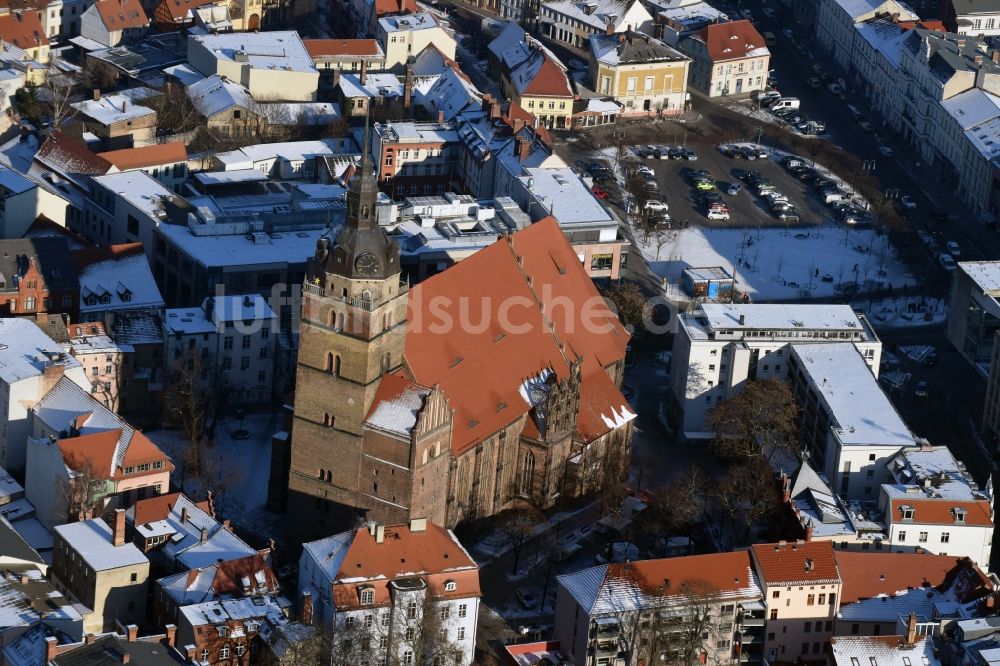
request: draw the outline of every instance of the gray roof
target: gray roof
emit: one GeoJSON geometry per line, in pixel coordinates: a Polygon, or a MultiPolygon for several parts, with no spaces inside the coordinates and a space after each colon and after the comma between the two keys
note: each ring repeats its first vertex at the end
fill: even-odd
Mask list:
{"type": "Polygon", "coordinates": [[[50,291],[72,290],[78,287],[77,275],[70,258],[69,246],[67,240],[61,237],[37,237],[39,238],[0,240],[0,281],[5,284],[0,291],[17,291],[17,283],[28,269],[30,262],[34,262],[36,269],[40,271],[50,291]]]}
{"type": "Polygon", "coordinates": [[[592,51],[599,61],[614,65],[623,64],[677,61],[690,60],[687,56],[672,48],[663,42],[642,33],[632,31],[614,35],[598,34],[592,35],[590,40],[592,51]]]}
{"type": "Polygon", "coordinates": [[[172,666],[188,663],[177,650],[157,642],[134,641],[130,642],[115,635],[109,635],[97,639],[93,644],[86,644],[57,656],[51,663],[57,666],[102,666],[121,665],[123,655],[128,655],[130,664],[137,666],[172,666]]]}
{"type": "Polygon", "coordinates": [[[1000,0],[949,0],[957,17],[967,15],[985,13],[1000,13],[1000,0]]]}
{"type": "Polygon", "coordinates": [[[46,564],[42,558],[15,530],[9,521],[0,514],[0,558],[9,558],[36,563],[44,567],[46,564]]]}

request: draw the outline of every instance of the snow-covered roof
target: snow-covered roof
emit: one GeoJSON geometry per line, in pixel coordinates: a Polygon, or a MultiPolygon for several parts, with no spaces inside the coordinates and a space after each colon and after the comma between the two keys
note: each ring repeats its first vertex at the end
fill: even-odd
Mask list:
{"type": "MultiPolygon", "coordinates": [[[[887,465],[888,470],[896,482],[902,486],[920,486],[939,498],[962,500],[971,500],[984,498],[973,480],[964,467],[954,456],[947,447],[922,446],[904,449],[891,458],[887,465]]],[[[905,488],[899,488],[902,497],[906,495],[905,488]]],[[[892,491],[889,496],[895,496],[892,491]]]]}
{"type": "Polygon", "coordinates": [[[0,168],[0,186],[10,193],[17,194],[25,192],[36,186],[33,182],[14,170],[7,168],[0,168]]]}
{"type": "Polygon", "coordinates": [[[267,243],[259,243],[243,234],[223,235],[196,235],[187,226],[175,225],[161,225],[157,231],[192,259],[207,267],[246,266],[257,264],[304,264],[315,252],[316,241],[324,234],[324,229],[312,229],[274,234],[267,243]]]}
{"type": "Polygon", "coordinates": [[[210,297],[203,304],[203,309],[207,312],[211,310],[213,319],[217,322],[257,322],[276,319],[276,316],[265,299],[258,294],[210,297]]]}
{"type": "Polygon", "coordinates": [[[514,21],[509,21],[500,33],[488,46],[489,51],[505,66],[509,69],[514,68],[530,56],[530,50],[527,44],[527,36],[524,30],[514,21]]]}
{"type": "Polygon", "coordinates": [[[344,152],[344,148],[335,140],[325,139],[315,140],[254,144],[235,150],[217,153],[213,158],[227,171],[257,168],[256,163],[277,159],[281,159],[291,162],[302,161],[310,158],[340,154],[344,152]]]}
{"type": "Polygon", "coordinates": [[[837,536],[854,536],[857,531],[848,513],[830,487],[815,471],[807,461],[803,461],[790,480],[790,501],[803,527],[812,526],[814,538],[829,538],[837,536]]]}
{"type": "Polygon", "coordinates": [[[462,74],[449,67],[433,81],[432,85],[425,88],[421,87],[414,91],[414,98],[417,104],[425,109],[430,117],[436,118],[441,111],[445,120],[450,120],[466,109],[479,106],[481,95],[477,88],[462,74]]]}
{"type": "Polygon", "coordinates": [[[656,8],[656,12],[663,21],[682,26],[684,30],[696,30],[707,24],[714,22],[725,22],[729,20],[729,16],[706,2],[689,2],[689,0],[647,0],[648,4],[656,8]]]}
{"type": "Polygon", "coordinates": [[[403,82],[395,75],[391,73],[370,73],[366,75],[366,83],[362,84],[359,75],[345,73],[340,76],[339,84],[341,91],[345,98],[369,97],[403,97],[403,82]]]}
{"type": "Polygon", "coordinates": [[[185,308],[174,308],[166,309],[163,323],[165,332],[168,336],[179,333],[183,335],[199,335],[217,332],[215,326],[210,319],[206,317],[204,310],[199,307],[187,307],[185,308]]]}
{"type": "Polygon", "coordinates": [[[0,467],[0,499],[8,503],[12,500],[24,496],[24,488],[4,469],[0,467]]]}
{"type": "Polygon", "coordinates": [[[433,15],[426,12],[409,14],[397,16],[383,17],[378,20],[378,25],[380,30],[387,33],[422,30],[438,28],[439,26],[433,15]]]}
{"type": "Polygon", "coordinates": [[[791,352],[800,369],[809,379],[811,385],[818,394],[830,417],[831,425],[842,445],[877,446],[910,446],[915,442],[915,437],[880,387],[871,369],[853,343],[834,343],[791,344],[791,352]]]}
{"type": "Polygon", "coordinates": [[[87,335],[73,338],[72,338],[68,344],[74,355],[84,354],[133,352],[134,348],[130,345],[120,345],[107,335],[87,335]]]}
{"type": "Polygon", "coordinates": [[[300,562],[300,570],[304,568],[304,563],[306,559],[312,560],[314,566],[324,574],[326,578],[324,587],[328,587],[337,577],[344,559],[353,541],[354,531],[348,531],[315,541],[303,544],[302,564],[300,562]]]}
{"type": "MultiPolygon", "coordinates": [[[[46,622],[63,623],[81,622],[82,618],[75,606],[46,580],[39,570],[25,570],[0,577],[0,626],[4,629],[5,633],[14,628],[26,628],[40,622],[44,616],[46,622]],[[21,574],[27,576],[27,581],[22,583],[21,574]]],[[[23,663],[35,665],[37,661],[29,661],[23,663]]]]}
{"type": "Polygon", "coordinates": [[[616,221],[590,190],[590,188],[570,167],[561,168],[526,168],[521,179],[526,188],[561,226],[582,225],[617,225],[616,221]]]}
{"type": "Polygon", "coordinates": [[[171,76],[179,80],[182,85],[186,87],[190,86],[206,78],[204,75],[188,63],[181,63],[183,64],[173,65],[162,69],[165,75],[171,76]]]}
{"type": "Polygon", "coordinates": [[[141,253],[94,263],[84,268],[80,273],[80,313],[121,308],[162,308],[164,303],[145,254],[141,253]],[[100,297],[94,305],[87,305],[87,296],[92,294],[99,296],[105,294],[110,295],[111,303],[102,303],[100,297]]]}
{"type": "Polygon", "coordinates": [[[381,430],[405,437],[409,437],[416,423],[419,412],[422,408],[427,397],[430,393],[430,389],[413,384],[408,384],[396,395],[389,399],[378,401],[364,422],[366,426],[381,430]]]}
{"type": "Polygon", "coordinates": [[[137,170],[92,177],[93,181],[120,197],[148,215],[152,219],[158,219],[163,211],[163,202],[176,196],[173,192],[164,187],[161,183],[143,171],[137,170]]]}
{"type": "Polygon", "coordinates": [[[287,622],[286,613],[291,604],[286,599],[265,595],[250,598],[228,599],[195,604],[181,607],[179,611],[193,628],[226,623],[231,620],[258,620],[267,619],[273,624],[282,625],[287,622]]]}
{"type": "Polygon", "coordinates": [[[853,331],[866,332],[866,328],[850,305],[842,304],[728,304],[706,303],[699,308],[707,319],[710,327],[715,330],[790,330],[813,331],[853,331]]]}
{"type": "Polygon", "coordinates": [[[245,87],[238,83],[228,79],[224,79],[218,75],[213,75],[186,86],[186,94],[196,109],[203,117],[210,118],[234,107],[249,109],[253,104],[253,99],[245,87]]]}
{"type": "MultiPolygon", "coordinates": [[[[652,20],[652,16],[635,0],[559,0],[544,3],[544,9],[564,15],[600,31],[604,31],[609,22],[613,24],[616,32],[621,25],[621,20],[627,12],[637,7],[637,17],[640,23],[652,20]]],[[[639,25],[633,25],[632,28],[639,28],[639,25]]]]}
{"type": "Polygon", "coordinates": [[[965,261],[958,264],[960,270],[970,277],[982,291],[985,294],[995,297],[1000,297],[1000,261],[965,261]]]}
{"type": "Polygon", "coordinates": [[[148,107],[137,104],[138,101],[161,94],[149,88],[140,87],[109,95],[102,96],[97,100],[90,99],[70,105],[80,113],[104,125],[110,125],[117,122],[133,120],[155,114],[154,110],[148,107]]]}
{"type": "Polygon", "coordinates": [[[100,518],[57,526],[53,529],[72,549],[76,551],[87,564],[96,571],[105,571],[125,567],[148,565],[148,558],[132,543],[127,541],[121,546],[114,546],[111,528],[100,518]]]}
{"type": "Polygon", "coordinates": [[[41,375],[45,368],[54,364],[62,365],[66,370],[81,366],[78,362],[66,353],[61,346],[44,333],[35,323],[27,319],[15,318],[0,318],[0,380],[9,384],[41,375]]]}
{"type": "Polygon", "coordinates": [[[913,645],[906,644],[903,636],[838,636],[832,638],[830,642],[835,666],[854,666],[858,664],[885,666],[940,666],[941,662],[937,655],[934,641],[925,636],[920,636],[913,645]]]}
{"type": "Polygon", "coordinates": [[[990,160],[1000,154],[1000,97],[979,88],[972,88],[940,102],[941,106],[955,121],[961,127],[967,141],[983,156],[990,160]]]}
{"type": "Polygon", "coordinates": [[[251,68],[303,72],[317,72],[312,60],[296,31],[266,31],[264,32],[238,32],[203,35],[190,37],[191,42],[199,45],[213,54],[217,59],[247,65],[251,68]]]}
{"type": "Polygon", "coordinates": [[[880,9],[885,5],[892,7],[891,13],[900,13],[899,20],[907,21],[914,20],[919,20],[919,16],[914,13],[903,2],[891,2],[888,0],[834,0],[835,4],[849,17],[853,23],[867,14],[873,13],[880,9]],[[895,5],[897,5],[902,12],[896,12],[895,5]]]}

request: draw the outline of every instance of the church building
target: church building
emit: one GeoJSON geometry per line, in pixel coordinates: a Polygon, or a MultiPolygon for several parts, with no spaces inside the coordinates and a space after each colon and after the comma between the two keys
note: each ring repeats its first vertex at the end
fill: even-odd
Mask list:
{"type": "Polygon", "coordinates": [[[367,145],[360,172],[348,192],[347,222],[338,232],[321,238],[304,284],[288,482],[288,514],[305,535],[323,536],[357,518],[397,524],[421,517],[447,527],[497,514],[524,501],[550,508],[561,495],[576,495],[627,476],[633,413],[620,390],[629,335],[606,305],[555,220],[549,217],[506,237],[413,288],[400,278],[400,248],[378,225],[375,213],[377,187],[367,145]]]}

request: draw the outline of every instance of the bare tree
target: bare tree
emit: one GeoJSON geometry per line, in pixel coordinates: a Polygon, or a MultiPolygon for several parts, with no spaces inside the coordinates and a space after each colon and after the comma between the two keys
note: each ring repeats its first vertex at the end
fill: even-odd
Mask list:
{"type": "Polygon", "coordinates": [[[760,456],[767,460],[778,450],[794,450],[797,445],[798,420],[799,410],[788,381],[775,379],[749,380],[740,392],[711,408],[707,414],[707,422],[715,431],[715,446],[720,453],[727,457],[746,460],[760,456]]]}
{"type": "Polygon", "coordinates": [[[522,505],[506,512],[500,519],[500,528],[505,536],[513,554],[512,572],[517,572],[520,564],[524,546],[532,536],[534,528],[544,519],[544,515],[531,504],[523,503],[522,505]]]}
{"type": "Polygon", "coordinates": [[[661,536],[665,541],[673,536],[690,535],[696,525],[705,522],[708,505],[707,499],[710,485],[709,479],[699,467],[693,465],[686,474],[676,481],[669,484],[654,493],[649,506],[640,516],[640,521],[645,529],[661,536]]]}
{"type": "Polygon", "coordinates": [[[88,458],[81,456],[72,456],[65,460],[68,475],[63,481],[59,490],[65,511],[66,519],[70,522],[76,522],[90,519],[99,513],[108,495],[107,476],[94,468],[92,461],[88,458]]]}
{"type": "Polygon", "coordinates": [[[617,314],[623,325],[632,327],[637,331],[642,327],[643,319],[643,314],[647,301],[646,295],[636,283],[630,282],[623,282],[601,290],[601,295],[611,304],[613,311],[617,314]]]}
{"type": "Polygon", "coordinates": [[[748,544],[752,541],[754,525],[776,514],[778,502],[777,492],[771,467],[759,456],[732,467],[719,485],[715,494],[719,506],[724,516],[730,520],[734,535],[740,544],[748,544]]]}
{"type": "Polygon", "coordinates": [[[164,93],[147,99],[144,103],[157,112],[157,129],[160,134],[168,135],[188,132],[194,130],[202,124],[202,119],[181,85],[170,83],[164,88],[164,93]]]}
{"type": "Polygon", "coordinates": [[[58,129],[72,116],[74,111],[71,105],[74,99],[75,94],[76,81],[68,75],[59,73],[52,73],[47,76],[40,95],[48,105],[53,129],[58,129]]]}

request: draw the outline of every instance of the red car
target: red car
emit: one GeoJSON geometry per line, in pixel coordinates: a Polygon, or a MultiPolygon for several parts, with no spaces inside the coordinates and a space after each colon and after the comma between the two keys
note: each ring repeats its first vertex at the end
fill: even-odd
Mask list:
{"type": "Polygon", "coordinates": [[[602,200],[605,200],[609,198],[609,193],[606,191],[594,185],[591,190],[595,197],[602,200]]]}

